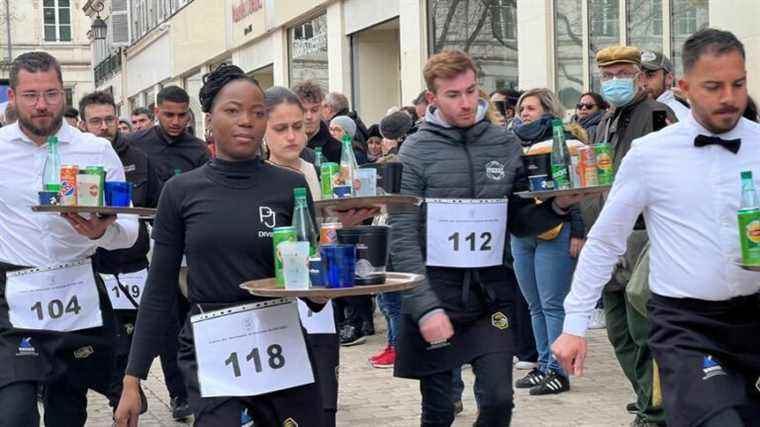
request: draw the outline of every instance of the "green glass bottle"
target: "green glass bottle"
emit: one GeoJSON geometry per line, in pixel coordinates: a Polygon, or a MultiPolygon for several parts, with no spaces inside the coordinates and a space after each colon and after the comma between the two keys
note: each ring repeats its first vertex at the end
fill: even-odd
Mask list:
{"type": "Polygon", "coordinates": [[[321,170],[321,165],[323,164],[324,160],[322,151],[322,147],[317,147],[314,149],[315,155],[315,159],[314,164],[315,168],[319,171],[321,170]]]}
{"type": "Polygon", "coordinates": [[[571,188],[569,169],[571,163],[570,158],[569,151],[566,144],[564,134],[564,128],[561,119],[555,119],[552,121],[553,135],[553,144],[550,158],[551,166],[552,178],[555,190],[565,190],[571,188]]]}
{"type": "Polygon", "coordinates": [[[295,204],[292,219],[292,225],[296,231],[296,241],[307,241],[310,245],[309,256],[313,257],[317,256],[318,245],[317,244],[318,241],[314,223],[312,217],[308,208],[306,188],[302,187],[298,187],[293,189],[295,204]]]}
{"type": "Polygon", "coordinates": [[[741,172],[741,185],[742,197],[740,209],[737,213],[740,239],[742,263],[746,265],[760,266],[760,203],[753,179],[752,173],[750,170],[741,172]]]}
{"type": "Polygon", "coordinates": [[[50,136],[47,140],[47,151],[48,151],[43,170],[43,191],[55,192],[59,192],[61,188],[60,174],[61,162],[58,146],[58,138],[54,136],[50,136]]]}

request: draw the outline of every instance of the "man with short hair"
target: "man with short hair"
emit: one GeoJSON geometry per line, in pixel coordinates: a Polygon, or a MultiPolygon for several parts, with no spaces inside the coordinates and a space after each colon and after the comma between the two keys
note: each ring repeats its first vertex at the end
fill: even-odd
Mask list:
{"type": "Polygon", "coordinates": [[[350,110],[349,102],[346,96],[337,92],[332,92],[327,94],[323,102],[323,120],[329,124],[332,119],[338,116],[347,116],[353,120],[357,128],[354,138],[364,145],[369,136],[369,132],[367,127],[358,115],[358,112],[350,110]]]}
{"type": "Polygon", "coordinates": [[[680,122],[690,115],[690,111],[687,102],[675,97],[671,89],[676,79],[672,64],[668,57],[659,52],[644,50],[641,55],[641,64],[642,72],[641,79],[643,87],[649,94],[651,98],[668,106],[675,114],[680,122]]]}
{"type": "Polygon", "coordinates": [[[64,113],[64,118],[68,124],[74,127],[79,127],[79,112],[76,108],[72,107],[67,107],[64,113]]]}
{"type": "Polygon", "coordinates": [[[618,170],[604,210],[591,231],[578,263],[570,293],[565,302],[566,314],[564,332],[554,343],[553,352],[566,370],[582,375],[587,349],[585,335],[589,315],[601,291],[626,248],[626,239],[642,213],[651,239],[649,286],[651,294],[647,307],[651,327],[649,343],[658,363],[668,426],[733,427],[756,425],[760,415],[760,282],[756,273],[742,270],[736,263],[740,256],[740,232],[736,217],[742,198],[739,190],[740,172],[755,169],[760,162],[760,126],[741,117],[748,103],[745,51],[742,44],[732,33],[708,28],[694,33],[683,43],[684,76],[678,87],[688,96],[692,114],[685,120],[656,133],[637,139],[618,170]]]}
{"type": "Polygon", "coordinates": [[[151,128],[154,124],[154,114],[152,110],[144,107],[139,107],[133,110],[131,117],[132,129],[135,132],[151,128]]]}
{"type": "MultiPolygon", "coordinates": [[[[637,403],[628,405],[628,410],[636,414],[635,425],[655,425],[663,423],[665,417],[658,397],[653,397],[655,372],[651,353],[647,344],[649,324],[645,316],[637,311],[626,293],[626,287],[648,240],[645,222],[639,221],[631,235],[625,255],[617,266],[615,273],[603,291],[603,305],[608,336],[620,365],[637,396],[637,403]]],[[[608,142],[611,146],[614,171],[619,170],[622,161],[630,149],[633,140],[657,130],[659,126],[666,126],[668,122],[677,122],[676,118],[668,107],[650,98],[648,93],[643,87],[640,64],[641,54],[639,48],[626,46],[614,46],[600,50],[596,57],[602,83],[601,94],[611,107],[600,123],[595,134],[595,143],[608,142]]],[[[590,229],[602,210],[604,197],[584,200],[581,206],[585,222],[590,229]]]]}
{"type": "Polygon", "coordinates": [[[328,126],[323,119],[322,112],[322,104],[324,100],[324,96],[321,87],[317,84],[311,81],[304,81],[294,85],[293,90],[299,98],[305,110],[304,117],[304,125],[308,140],[307,147],[312,149],[321,148],[322,153],[329,162],[339,163],[341,155],[341,143],[333,138],[330,134],[328,126]]]}
{"type": "Polygon", "coordinates": [[[445,51],[431,57],[424,68],[430,106],[418,132],[408,137],[398,153],[403,166],[401,193],[427,199],[426,209],[389,215],[389,223],[393,229],[390,246],[391,262],[396,270],[426,275],[425,281],[416,288],[402,294],[402,311],[395,364],[395,376],[419,380],[422,397],[421,426],[450,426],[454,419],[454,405],[452,401],[453,370],[467,363],[472,364],[480,392],[477,426],[506,426],[510,424],[513,402],[512,375],[512,308],[515,292],[519,292],[515,277],[505,264],[507,231],[519,236],[537,235],[558,225],[566,218],[567,208],[578,200],[559,197],[538,205],[513,195],[527,186],[527,176],[521,162],[521,147],[514,136],[486,120],[487,102],[480,99],[476,67],[471,58],[462,51],[445,51]]]}
{"type": "Polygon", "coordinates": [[[138,220],[127,216],[81,216],[77,214],[49,215],[30,213],[29,206],[39,204],[38,192],[42,190],[41,175],[50,137],[57,137],[61,164],[85,166],[100,165],[106,170],[105,181],[125,181],[124,168],[107,140],[85,133],[63,121],[65,102],[60,64],[55,58],[45,52],[28,52],[16,57],[10,65],[8,101],[16,106],[19,121],[0,129],[0,201],[0,377],[0,403],[3,426],[36,426],[40,423],[37,402],[38,383],[45,385],[44,422],[46,426],[83,426],[87,418],[87,390],[92,389],[108,397],[112,405],[118,402],[120,390],[113,390],[113,344],[116,337],[112,309],[102,280],[93,270],[90,259],[98,248],[113,250],[131,247],[138,236],[138,220]]]}
{"type": "MultiPolygon", "coordinates": [[[[157,94],[157,104],[155,110],[158,124],[150,128],[132,133],[126,136],[127,142],[145,152],[156,171],[161,188],[173,176],[201,167],[210,159],[209,151],[205,142],[187,133],[187,125],[190,120],[188,93],[177,86],[166,86],[157,94]]],[[[187,399],[187,394],[181,372],[177,364],[178,343],[176,339],[188,313],[189,306],[185,297],[181,293],[178,297],[179,304],[176,309],[177,319],[168,319],[172,324],[165,348],[160,353],[161,362],[170,396],[173,416],[176,420],[184,419],[191,414],[187,399]]],[[[179,285],[176,292],[180,293],[179,285]]]]}
{"type": "MultiPolygon", "coordinates": [[[[140,220],[137,242],[130,248],[115,250],[98,249],[93,259],[95,270],[104,276],[104,280],[108,280],[106,288],[116,316],[117,333],[115,386],[119,388],[125,371],[140,298],[147,275],[148,260],[147,256],[150,246],[147,222],[140,220]]],[[[127,143],[119,129],[115,103],[112,95],[106,92],[94,92],[84,96],[79,102],[83,130],[108,140],[123,164],[127,181],[132,186],[131,199],[133,206],[155,208],[157,204],[159,187],[156,175],[145,153],[127,143]]]]}

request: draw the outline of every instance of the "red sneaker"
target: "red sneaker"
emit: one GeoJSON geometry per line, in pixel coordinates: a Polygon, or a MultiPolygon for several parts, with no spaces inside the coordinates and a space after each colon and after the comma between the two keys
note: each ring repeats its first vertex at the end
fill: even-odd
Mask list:
{"type": "Polygon", "coordinates": [[[373,362],[377,359],[384,356],[389,350],[391,348],[390,344],[383,349],[369,358],[370,363],[371,362],[373,362]]]}
{"type": "Polygon", "coordinates": [[[390,345],[386,353],[371,362],[373,367],[378,368],[391,368],[394,366],[396,355],[395,348],[390,345]]]}

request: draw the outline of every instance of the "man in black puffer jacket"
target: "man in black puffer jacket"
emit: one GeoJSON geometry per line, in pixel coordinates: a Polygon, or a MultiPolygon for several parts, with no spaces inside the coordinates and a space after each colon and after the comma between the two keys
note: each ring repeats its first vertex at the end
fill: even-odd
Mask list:
{"type": "Polygon", "coordinates": [[[421,285],[403,294],[402,315],[395,368],[395,376],[421,380],[422,426],[450,426],[455,416],[451,397],[452,369],[471,363],[481,390],[477,426],[509,426],[513,403],[511,359],[514,352],[511,329],[512,305],[517,286],[505,267],[507,231],[519,236],[536,235],[555,227],[567,217],[566,207],[578,201],[570,198],[555,199],[539,205],[512,195],[527,188],[527,177],[522,166],[520,145],[511,134],[485,120],[487,104],[479,99],[475,65],[467,54],[457,51],[446,51],[431,57],[424,70],[431,106],[419,131],[406,140],[399,154],[403,165],[402,194],[423,197],[427,201],[419,211],[391,215],[391,260],[397,271],[425,274],[427,278],[421,285]]]}

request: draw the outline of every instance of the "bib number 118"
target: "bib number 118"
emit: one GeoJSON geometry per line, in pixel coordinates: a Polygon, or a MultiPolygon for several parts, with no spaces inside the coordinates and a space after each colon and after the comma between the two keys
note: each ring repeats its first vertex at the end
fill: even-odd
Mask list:
{"type": "MultiPolygon", "coordinates": [[[[492,249],[491,243],[492,236],[490,232],[484,232],[479,235],[474,232],[465,235],[464,240],[465,247],[461,250],[468,250],[473,252],[478,251],[491,251],[492,249]]],[[[448,241],[452,242],[454,252],[459,252],[461,247],[461,235],[458,231],[449,236],[448,241]]]]}
{"type": "MultiPolygon", "coordinates": [[[[285,366],[285,358],[282,353],[282,346],[277,344],[273,344],[267,347],[268,364],[271,369],[276,370],[285,366]]],[[[225,365],[231,365],[233,370],[233,374],[236,378],[241,376],[241,370],[237,352],[232,352],[225,361],[225,365]]],[[[262,372],[262,365],[258,347],[253,349],[246,357],[246,361],[253,362],[255,370],[258,373],[262,372]]]]}

